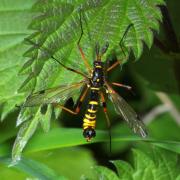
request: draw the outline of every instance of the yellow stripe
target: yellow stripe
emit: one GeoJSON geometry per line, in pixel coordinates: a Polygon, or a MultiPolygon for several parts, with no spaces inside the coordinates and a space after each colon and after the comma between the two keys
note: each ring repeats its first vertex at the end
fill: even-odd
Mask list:
{"type": "Polygon", "coordinates": [[[97,68],[102,68],[102,66],[94,66],[97,68]]]}
{"type": "Polygon", "coordinates": [[[87,114],[85,114],[85,117],[89,119],[95,119],[97,117],[95,116],[91,116],[87,114]]]}
{"type": "Polygon", "coordinates": [[[96,123],[96,121],[89,121],[88,119],[84,118],[83,121],[83,129],[85,129],[89,127],[92,127],[94,130],[96,123]]]}
{"type": "Polygon", "coordinates": [[[88,109],[88,112],[92,113],[96,113],[96,110],[88,109]]]}
{"type": "Polygon", "coordinates": [[[94,126],[95,125],[95,121],[90,121],[86,122],[84,118],[84,121],[83,126],[94,126]]]}
{"type": "MultiPolygon", "coordinates": [[[[89,125],[85,126],[87,125],[83,125],[83,130],[84,130],[90,127],[89,125]]],[[[95,129],[95,126],[91,126],[92,129],[95,129]]]]}
{"type": "Polygon", "coordinates": [[[89,104],[94,105],[98,105],[98,102],[96,101],[90,101],[89,104]]]}
{"type": "Polygon", "coordinates": [[[84,118],[83,121],[84,123],[88,123],[90,121],[88,119],[84,118]]]}
{"type": "Polygon", "coordinates": [[[95,120],[92,121],[88,119],[84,118],[83,121],[85,123],[94,124],[95,122],[95,120]]]}
{"type": "Polygon", "coordinates": [[[94,90],[99,90],[99,88],[92,87],[89,89],[94,90]]]}

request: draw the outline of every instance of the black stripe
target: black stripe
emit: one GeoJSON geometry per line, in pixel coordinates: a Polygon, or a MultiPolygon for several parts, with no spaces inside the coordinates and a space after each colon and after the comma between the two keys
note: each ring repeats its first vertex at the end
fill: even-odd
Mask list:
{"type": "Polygon", "coordinates": [[[104,101],[102,104],[105,109],[106,107],[106,103],[104,101]]]}
{"type": "Polygon", "coordinates": [[[97,110],[97,106],[99,105],[89,104],[88,105],[88,109],[95,110],[97,110]]]}

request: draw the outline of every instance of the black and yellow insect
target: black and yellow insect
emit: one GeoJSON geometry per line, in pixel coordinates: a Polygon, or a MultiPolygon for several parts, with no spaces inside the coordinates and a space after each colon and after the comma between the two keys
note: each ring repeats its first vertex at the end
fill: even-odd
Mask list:
{"type": "MultiPolygon", "coordinates": [[[[135,112],[122,97],[113,90],[112,85],[123,87],[128,88],[126,89],[131,89],[131,87],[118,83],[114,83],[116,82],[111,83],[107,82],[107,74],[114,68],[120,64],[118,60],[114,64],[107,68],[107,61],[102,63],[102,58],[108,48],[109,44],[107,42],[101,49],[98,43],[96,44],[95,49],[96,58],[93,62],[93,67],[89,64],[82,49],[80,45],[80,41],[83,35],[82,22],[81,27],[82,32],[77,45],[83,61],[88,73],[86,74],[79,71],[66,66],[56,59],[55,57],[51,56],[52,60],[53,59],[66,69],[73,72],[78,74],[83,77],[82,81],[68,85],[61,85],[58,87],[53,88],[37,92],[29,96],[22,107],[28,107],[42,105],[50,104],[56,107],[62,108],[64,110],[70,113],[75,114],[79,113],[82,103],[88,93],[90,94],[88,102],[87,107],[83,120],[83,134],[87,141],[90,141],[96,134],[95,130],[96,124],[96,115],[101,100],[104,111],[108,125],[110,128],[110,123],[107,111],[105,97],[105,93],[107,93],[110,99],[114,105],[116,112],[128,123],[130,127],[134,132],[139,134],[143,137],[147,136],[146,135],[146,131],[143,123],[137,118],[137,114],[135,112]],[[81,88],[82,86],[84,90],[80,97],[75,110],[69,109],[59,103],[61,99],[65,97],[67,99],[72,96],[74,92],[81,88]]],[[[38,47],[38,45],[34,43],[29,40],[29,42],[38,47]]]]}

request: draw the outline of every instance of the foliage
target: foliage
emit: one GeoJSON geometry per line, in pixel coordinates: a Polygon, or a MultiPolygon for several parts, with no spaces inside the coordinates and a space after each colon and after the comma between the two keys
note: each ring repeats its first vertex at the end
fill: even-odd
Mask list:
{"type": "Polygon", "coordinates": [[[180,175],[179,168],[178,158],[177,154],[161,149],[154,148],[149,154],[146,154],[136,149],[133,149],[133,166],[130,164],[124,161],[118,160],[112,161],[112,162],[116,168],[117,174],[117,175],[111,170],[104,167],[99,167],[95,168],[95,170],[98,176],[98,179],[124,179],[128,180],[135,179],[142,179],[163,180],[170,180],[179,179],[180,175]]]}
{"type": "MultiPolygon", "coordinates": [[[[81,0],[69,1],[63,0],[43,1],[28,0],[25,2],[21,0],[1,0],[0,5],[0,46],[1,82],[0,95],[1,109],[0,140],[0,161],[1,177],[12,177],[18,179],[24,179],[28,176],[43,179],[61,179],[65,177],[77,179],[82,178],[95,178],[94,172],[100,177],[107,175],[116,179],[130,178],[149,177],[155,172],[154,179],[163,178],[178,179],[177,165],[177,159],[180,152],[179,138],[179,128],[171,113],[171,109],[166,111],[163,115],[152,118],[153,122],[148,125],[149,135],[143,144],[141,138],[132,135],[124,124],[117,125],[115,120],[120,118],[114,114],[113,106],[108,105],[112,123],[112,156],[118,160],[113,161],[119,175],[107,168],[96,166],[93,171],[87,168],[103,162],[108,161],[109,143],[108,133],[103,130],[97,130],[97,136],[91,145],[93,156],[88,150],[81,147],[77,149],[78,144],[88,149],[89,145],[83,139],[81,130],[73,127],[80,127],[82,114],[76,117],[61,113],[61,121],[70,121],[71,127],[59,128],[59,122],[51,121],[58,117],[60,110],[54,111],[49,105],[47,113],[43,115],[38,107],[21,109],[21,114],[15,105],[21,106],[28,94],[35,91],[57,86],[57,85],[67,83],[67,72],[49,57],[53,56],[68,66],[85,71],[77,46],[77,42],[81,32],[80,28],[79,13],[82,12],[82,22],[84,33],[80,44],[87,58],[91,64],[94,57],[94,45],[98,41],[102,47],[107,40],[110,45],[107,53],[103,60],[116,58],[121,59],[123,66],[120,77],[120,69],[115,70],[111,75],[110,79],[132,84],[137,95],[133,97],[121,92],[138,112],[145,114],[161,103],[154,92],[158,90],[166,93],[176,109],[180,106],[179,92],[178,65],[179,56],[178,51],[174,51],[173,46],[170,47],[167,39],[164,44],[170,48],[166,52],[154,47],[149,51],[153,43],[153,35],[159,32],[159,24],[162,19],[162,15],[157,5],[164,4],[164,0],[123,0],[115,1],[99,0],[81,0]],[[21,126],[13,150],[14,163],[20,158],[23,149],[25,158],[12,168],[6,168],[10,162],[10,156],[12,145],[10,140],[14,139],[17,131],[14,127],[17,118],[16,126],[21,126]],[[142,150],[132,150],[135,161],[134,169],[129,163],[120,160],[132,145],[142,150]],[[152,145],[160,147],[177,153],[177,154],[157,148],[153,150],[154,154],[150,156],[140,151],[147,152],[152,145]],[[122,42],[123,51],[119,47],[119,43],[129,24],[133,23],[122,42]],[[136,63],[128,61],[128,57],[138,60],[143,52],[143,43],[146,47],[142,59],[136,63]],[[39,124],[46,133],[39,130],[35,133],[39,124]],[[32,139],[25,149],[26,144],[34,133],[32,139]],[[70,167],[73,161],[76,165],[70,167]],[[142,175],[142,169],[147,169],[142,175]],[[50,119],[52,127],[50,131],[50,119]],[[105,142],[102,146],[100,143],[105,142]],[[74,170],[75,166],[78,170],[74,170]],[[168,168],[168,172],[164,167],[168,168]]],[[[176,33],[180,32],[178,20],[178,12],[176,3],[168,2],[168,7],[172,9],[173,21],[176,28],[176,33]]],[[[81,77],[72,73],[68,73],[68,83],[77,82],[81,77]]],[[[99,111],[98,118],[98,129],[106,127],[103,123],[104,115],[99,111]]],[[[167,37],[166,32],[158,37],[163,40],[167,37]]],[[[61,126],[67,126],[67,123],[61,122],[61,126]]],[[[76,102],[78,93],[73,97],[76,102]]]]}
{"type": "MultiPolygon", "coordinates": [[[[124,42],[126,49],[131,48],[136,58],[138,58],[142,51],[142,39],[150,48],[153,38],[152,29],[158,30],[159,25],[158,20],[161,20],[161,15],[159,10],[156,6],[159,2],[154,1],[146,3],[143,1],[137,1],[135,4],[134,1],[119,1],[121,2],[113,1],[94,1],[74,2],[74,4],[57,1],[53,3],[47,1],[42,7],[42,1],[38,1],[33,8],[35,12],[40,12],[41,14],[37,16],[30,26],[30,27],[36,31],[28,38],[27,42],[34,46],[28,50],[24,55],[29,58],[21,69],[21,74],[28,73],[28,77],[24,82],[20,88],[20,91],[25,91],[27,87],[34,90],[34,88],[40,90],[46,87],[44,80],[48,83],[48,76],[55,81],[57,81],[53,78],[54,74],[61,84],[65,81],[65,77],[67,70],[59,68],[55,62],[56,70],[53,67],[52,61],[47,61],[52,55],[64,64],[70,67],[75,67],[79,69],[84,70],[82,63],[79,59],[82,58],[77,53],[77,42],[81,32],[80,25],[80,15],[82,18],[82,23],[85,22],[82,26],[87,25],[87,31],[83,29],[84,33],[81,42],[83,50],[88,59],[92,59],[93,50],[92,45],[90,49],[86,47],[89,43],[93,45],[97,41],[102,45],[105,38],[110,44],[110,50],[118,45],[120,37],[122,37],[128,26],[132,23],[133,25],[126,36],[124,42]],[[149,17],[153,22],[148,22],[149,17]],[[155,10],[151,13],[152,8],[155,10]],[[59,75],[61,78],[57,78],[59,75]],[[101,25],[99,30],[100,23],[101,25]]],[[[19,132],[13,148],[13,159],[16,161],[20,156],[21,152],[28,140],[32,135],[37,126],[37,122],[46,117],[40,115],[41,108],[38,109],[30,119],[30,121],[24,123],[19,132]]],[[[21,110],[17,123],[19,125],[28,120],[29,115],[27,115],[30,108],[26,108],[21,110]]],[[[73,74],[68,76],[68,84],[76,82],[81,78],[77,75],[73,74]]],[[[42,126],[49,126],[50,121],[41,121],[42,126]]]]}

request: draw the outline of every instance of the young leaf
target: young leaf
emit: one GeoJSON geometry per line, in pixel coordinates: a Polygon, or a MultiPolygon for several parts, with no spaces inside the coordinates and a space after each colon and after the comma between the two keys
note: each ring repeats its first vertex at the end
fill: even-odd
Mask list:
{"type": "MultiPolygon", "coordinates": [[[[139,179],[166,180],[173,180],[177,178],[178,180],[179,173],[180,175],[177,159],[177,154],[173,153],[172,152],[157,148],[154,148],[150,153],[149,155],[145,154],[139,150],[135,149],[133,150],[133,154],[134,160],[133,167],[129,164],[126,162],[118,160],[112,162],[115,166],[118,174],[118,178],[121,179],[131,180],[134,179],[139,179]],[[155,155],[154,158],[153,157],[152,159],[153,155],[155,155]]],[[[104,179],[108,178],[110,174],[114,174],[115,173],[111,170],[104,167],[99,167],[98,169],[97,167],[98,173],[98,178],[102,177],[101,174],[104,174],[104,179]],[[104,172],[108,172],[109,173],[104,173],[104,172]]]]}
{"type": "Polygon", "coordinates": [[[154,149],[153,153],[154,157],[154,161],[156,165],[157,168],[154,171],[154,175],[156,178],[163,179],[168,179],[172,180],[174,179],[180,174],[178,166],[178,158],[177,154],[173,153],[168,153],[170,152],[162,149],[154,149]]]}
{"type": "Polygon", "coordinates": [[[101,166],[96,166],[98,167],[94,167],[94,171],[95,171],[98,177],[98,179],[115,180],[119,180],[118,175],[117,177],[116,173],[109,169],[105,167],[101,166]]]}
{"type": "Polygon", "coordinates": [[[132,175],[134,172],[135,171],[131,165],[127,162],[120,160],[115,160],[117,161],[112,161],[112,162],[115,166],[117,171],[118,177],[119,175],[122,179],[131,180],[132,180],[132,175]]]}

